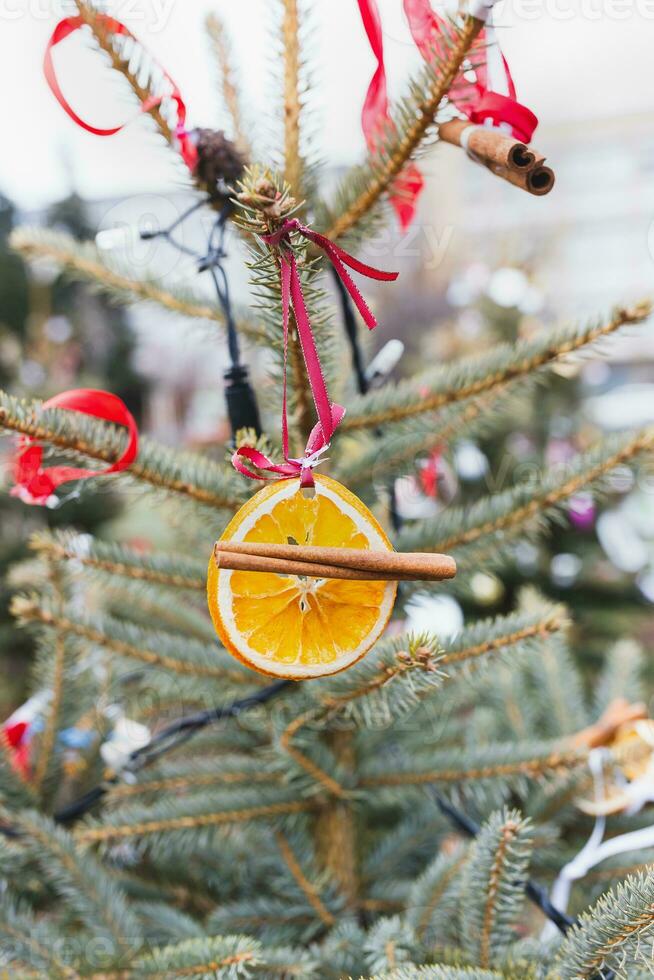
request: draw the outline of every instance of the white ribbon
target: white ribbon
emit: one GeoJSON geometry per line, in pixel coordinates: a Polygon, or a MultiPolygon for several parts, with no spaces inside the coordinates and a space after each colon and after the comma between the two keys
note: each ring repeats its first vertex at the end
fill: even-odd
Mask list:
{"type": "MultiPolygon", "coordinates": [[[[631,832],[603,841],[606,824],[606,817],[602,815],[597,817],[589,839],[576,856],[563,867],[553,885],[550,896],[552,904],[562,912],[566,912],[573,883],[582,878],[593,868],[608,858],[627,852],[654,846],[654,825],[631,832]]],[[[595,802],[601,802],[604,798],[603,760],[608,754],[607,749],[600,748],[591,750],[589,756],[589,767],[593,776],[595,802]]],[[[652,784],[651,775],[647,781],[649,793],[643,792],[635,799],[629,812],[636,812],[647,800],[652,798],[652,784]]],[[[551,922],[544,927],[541,936],[542,941],[548,941],[558,934],[557,928],[551,922]]],[[[645,782],[645,776],[638,783],[645,782]]]]}

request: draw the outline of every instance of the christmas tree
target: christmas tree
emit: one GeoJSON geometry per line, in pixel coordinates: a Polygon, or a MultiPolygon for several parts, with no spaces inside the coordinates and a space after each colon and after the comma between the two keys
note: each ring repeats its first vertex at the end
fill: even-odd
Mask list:
{"type": "Polygon", "coordinates": [[[39,561],[28,590],[13,599],[14,614],[39,637],[30,709],[4,725],[0,749],[1,963],[12,977],[171,977],[597,978],[650,976],[654,912],[654,876],[646,869],[654,848],[645,806],[654,738],[642,701],[649,696],[638,657],[608,657],[589,692],[567,647],[567,610],[527,589],[501,618],[468,622],[453,640],[439,638],[439,622],[421,636],[404,632],[402,612],[411,596],[449,590],[462,597],[480,567],[501,576],[516,543],[544,532],[582,489],[599,491],[615,468],[642,465],[654,443],[652,430],[612,437],[535,479],[423,519],[400,520],[392,482],[424,451],[491,427],[559,363],[650,314],[645,302],[423,371],[401,383],[369,383],[350,297],[372,326],[374,319],[339,262],[381,276],[351,257],[394,208],[404,222],[419,183],[415,160],[438,132],[446,109],[459,108],[462,69],[483,73],[485,11],[436,25],[424,67],[370,141],[369,155],[327,200],[305,138],[309,110],[302,45],[304,5],[288,0],[278,5],[283,71],[281,147],[255,162],[241,131],[238,91],[223,29],[214,18],[208,26],[233,123],[232,138],[208,130],[186,131],[179,92],[116,20],[77,0],[78,17],[61,22],[57,42],[84,25],[194,178],[199,202],[214,212],[215,228],[200,265],[216,277],[217,304],[193,288],[133,276],[130,267],[67,235],[21,230],[12,241],[25,256],[54,259],[71,275],[125,303],[144,300],[181,316],[224,326],[231,357],[225,388],[234,441],[221,458],[172,449],[126,432],[129,418],[78,398],[44,406],[1,394],[0,427],[18,437],[16,486],[27,503],[42,503],[54,473],[24,459],[35,447],[77,465],[118,468],[92,485],[149,493],[177,534],[178,546],[166,553],[137,550],[72,532],[40,532],[31,542],[39,561]],[[244,525],[280,499],[287,509],[263,512],[257,544],[267,544],[281,515],[290,522],[278,547],[303,554],[306,514],[332,528],[351,522],[361,557],[354,580],[336,558],[327,577],[248,570],[250,556],[211,549],[229,521],[227,541],[245,542],[244,525]],[[365,557],[390,563],[387,534],[398,552],[454,556],[459,573],[452,583],[416,581],[400,573],[393,621],[364,657],[358,655],[385,615],[396,585],[365,573],[365,557]],[[256,399],[245,370],[241,344],[265,349],[274,382],[267,387],[277,418],[288,359],[288,436],[271,423],[261,435],[256,399]],[[227,225],[246,250],[254,300],[250,309],[233,309],[224,277],[222,239],[227,225]],[[313,629],[299,682],[291,626],[304,616],[313,629]],[[287,631],[276,627],[279,580],[295,597],[287,631]],[[244,470],[279,477],[252,502],[244,470]],[[333,303],[324,271],[332,264],[344,289],[333,303]],[[568,866],[593,830],[593,858],[568,866]],[[217,641],[204,597],[209,559],[209,602],[223,643],[217,641]],[[316,623],[316,589],[332,597],[316,623]],[[324,396],[327,390],[347,405],[347,415],[324,396]]]}

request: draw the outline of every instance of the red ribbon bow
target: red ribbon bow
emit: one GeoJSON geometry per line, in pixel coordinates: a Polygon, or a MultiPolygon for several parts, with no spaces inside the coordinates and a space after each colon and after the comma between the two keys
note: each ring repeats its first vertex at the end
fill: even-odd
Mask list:
{"type": "MultiPolygon", "coordinates": [[[[492,2],[484,5],[478,12],[489,18],[486,26],[477,37],[470,51],[469,58],[474,67],[475,80],[471,81],[461,72],[448,93],[448,99],[474,124],[488,124],[509,129],[515,138],[526,143],[530,141],[539,121],[534,113],[516,100],[516,90],[508,64],[501,51],[490,19],[492,2]]],[[[429,62],[436,56],[444,57],[455,39],[449,24],[435,13],[429,0],[404,0],[404,8],[412,36],[424,59],[429,62]]]]}
{"type": "Polygon", "coordinates": [[[138,452],[138,430],[135,420],[120,398],[108,392],[89,389],[76,389],[59,394],[43,403],[43,409],[60,408],[79,412],[117,424],[126,426],[129,434],[129,440],[123,453],[116,462],[101,470],[63,466],[57,466],[42,469],[43,448],[27,437],[22,437],[19,443],[19,449],[13,463],[15,484],[9,493],[30,505],[50,506],[55,503],[54,492],[62,483],[122,471],[134,461],[138,452]]]}
{"type": "Polygon", "coordinates": [[[323,250],[331,262],[369,329],[377,326],[377,321],[348,272],[346,266],[371,279],[382,281],[394,281],[399,274],[381,271],[359,261],[326,237],[301,224],[298,219],[287,219],[275,233],[261,237],[263,242],[278,249],[281,291],[284,353],[282,419],[282,445],[285,464],[274,464],[263,454],[249,447],[238,447],[232,458],[232,463],[240,473],[254,479],[270,479],[253,472],[240,461],[242,456],[260,469],[285,477],[300,476],[302,487],[314,487],[312,470],[319,462],[345,412],[344,407],[330,402],[303,293],[297,262],[290,240],[291,233],[296,232],[323,250]],[[300,459],[289,459],[289,442],[287,408],[287,370],[289,323],[292,306],[308,378],[318,418],[318,422],[309,436],[304,456],[300,459]]]}
{"type": "MultiPolygon", "coordinates": [[[[52,53],[53,48],[70,35],[86,24],[81,16],[63,18],[56,26],[47,45],[43,65],[44,74],[49,87],[68,116],[80,127],[91,134],[104,137],[113,135],[121,131],[129,123],[125,123],[111,128],[98,128],[84,121],[74,110],[64,95],[56,75],[52,53]]],[[[186,128],[186,106],[181,96],[179,88],[164,68],[152,59],[168,89],[157,96],[151,96],[141,104],[140,113],[145,113],[169,98],[176,104],[177,116],[175,135],[182,158],[192,172],[196,168],[198,157],[197,149],[192,136],[186,128]]],[[[144,47],[124,24],[114,18],[97,12],[96,16],[110,33],[130,38],[145,51],[144,47]]]]}
{"type": "MultiPolygon", "coordinates": [[[[376,0],[358,0],[360,12],[371,49],[377,61],[377,66],[370,83],[366,96],[362,112],[362,127],[369,151],[375,152],[385,131],[392,125],[389,110],[382,30],[380,17],[376,0]]],[[[402,232],[406,232],[415,217],[418,200],[424,185],[422,174],[415,164],[410,163],[401,172],[393,183],[389,199],[399,221],[402,232]]]]}

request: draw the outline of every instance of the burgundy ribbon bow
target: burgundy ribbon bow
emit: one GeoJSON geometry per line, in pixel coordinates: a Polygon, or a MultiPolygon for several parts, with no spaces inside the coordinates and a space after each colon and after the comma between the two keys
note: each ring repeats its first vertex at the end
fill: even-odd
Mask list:
{"type": "Polygon", "coordinates": [[[82,413],[127,427],[129,437],[125,449],[118,460],[104,469],[96,470],[66,466],[42,467],[43,448],[27,437],[21,437],[18,450],[13,462],[15,484],[9,492],[29,505],[51,506],[57,502],[54,492],[62,483],[122,471],[132,463],[138,452],[138,430],[135,420],[121,399],[109,392],[91,389],[74,389],[57,395],[43,403],[43,409],[60,408],[82,413]]]}
{"type": "MultiPolygon", "coordinates": [[[[103,137],[111,136],[121,131],[128,123],[121,124],[111,128],[100,128],[86,122],[74,110],[64,95],[56,75],[52,52],[54,47],[73,33],[85,26],[85,22],[81,16],[63,18],[56,26],[47,44],[43,65],[44,74],[49,87],[59,103],[70,118],[80,127],[91,134],[103,137]]],[[[196,168],[198,157],[197,149],[192,134],[186,129],[186,106],[177,85],[161,65],[154,62],[167,89],[160,94],[151,96],[141,103],[140,112],[145,114],[168,98],[175,103],[177,116],[175,131],[175,136],[180,153],[184,161],[191,171],[196,168]]],[[[130,38],[144,51],[144,47],[124,24],[114,18],[97,12],[97,18],[110,33],[130,38]]]]}
{"type": "Polygon", "coordinates": [[[314,487],[312,470],[318,464],[345,412],[344,407],[330,402],[303,293],[301,280],[290,236],[294,231],[323,250],[331,262],[369,329],[377,326],[377,321],[348,272],[346,266],[371,279],[382,281],[394,281],[399,274],[381,271],[359,261],[326,237],[302,224],[296,219],[287,219],[277,231],[270,235],[262,236],[262,241],[278,250],[281,289],[284,355],[282,417],[282,446],[285,463],[276,465],[264,454],[250,447],[239,447],[232,456],[232,463],[239,472],[252,479],[272,479],[253,472],[240,461],[245,458],[262,470],[284,477],[300,476],[301,487],[314,487]],[[299,338],[318,421],[309,437],[303,458],[290,459],[287,408],[287,370],[289,325],[291,306],[294,313],[299,338]]]}

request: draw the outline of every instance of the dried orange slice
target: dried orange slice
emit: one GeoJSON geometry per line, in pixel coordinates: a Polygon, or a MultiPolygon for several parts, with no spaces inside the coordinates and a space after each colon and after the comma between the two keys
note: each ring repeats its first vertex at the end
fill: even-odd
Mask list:
{"type": "MultiPolygon", "coordinates": [[[[326,676],[347,668],[363,657],[383,632],[393,609],[397,588],[396,582],[358,581],[308,578],[303,576],[218,569],[212,555],[208,572],[208,602],[215,629],[227,649],[244,663],[262,673],[297,680],[326,676]]],[[[316,490],[314,497],[304,497],[297,479],[278,481],[260,490],[240,509],[225,530],[221,540],[276,543],[383,550],[393,550],[387,536],[364,504],[341,484],[325,476],[315,476],[316,490]]]]}

